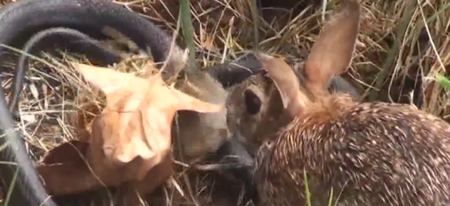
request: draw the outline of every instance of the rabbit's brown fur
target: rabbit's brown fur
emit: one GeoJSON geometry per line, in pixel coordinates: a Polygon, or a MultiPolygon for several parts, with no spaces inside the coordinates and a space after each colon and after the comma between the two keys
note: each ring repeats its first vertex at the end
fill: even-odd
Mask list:
{"type": "Polygon", "coordinates": [[[264,140],[261,135],[254,134],[255,131],[265,134],[263,138],[268,138],[269,136],[274,137],[276,133],[274,132],[270,136],[267,132],[276,131],[275,130],[280,127],[271,121],[276,120],[276,114],[280,112],[282,108],[281,103],[277,107],[273,104],[282,102],[280,97],[277,101],[269,102],[269,94],[273,89],[273,84],[266,79],[261,73],[248,79],[242,83],[234,87],[230,93],[229,99],[227,103],[227,122],[231,132],[234,133],[240,133],[239,137],[246,137],[240,140],[249,144],[254,147],[258,147],[264,140]],[[279,111],[273,112],[267,110],[268,107],[274,108],[279,108],[279,111]],[[264,129],[259,127],[261,124],[261,120],[267,123],[264,129]],[[252,112],[248,110],[255,110],[256,114],[252,112]],[[259,102],[246,102],[255,100],[259,102]],[[245,95],[253,95],[246,98],[245,95]],[[268,105],[272,102],[272,106],[268,105]]]}
{"type": "Polygon", "coordinates": [[[326,82],[334,75],[344,72],[351,62],[359,26],[360,6],[357,2],[346,1],[341,12],[335,15],[320,34],[307,60],[305,69],[306,79],[304,85],[300,85],[291,68],[282,60],[259,54],[264,66],[273,80],[280,94],[286,112],[292,121],[287,126],[280,130],[276,139],[263,145],[257,154],[254,173],[254,182],[257,187],[262,205],[279,206],[307,205],[304,175],[306,175],[313,205],[327,205],[331,194],[334,202],[338,205],[397,206],[432,206],[448,204],[450,199],[450,175],[450,125],[439,118],[408,105],[388,103],[355,103],[347,94],[330,94],[326,89],[326,82]]]}
{"type": "Polygon", "coordinates": [[[309,106],[309,111],[289,124],[286,128],[279,133],[279,138],[274,142],[271,151],[259,153],[264,160],[255,172],[256,182],[261,197],[267,197],[268,205],[298,205],[302,202],[306,204],[303,171],[306,171],[310,190],[312,194],[312,201],[319,205],[326,205],[332,190],[334,195],[333,201],[340,195],[338,202],[344,202],[351,205],[438,205],[449,197],[449,187],[450,179],[447,173],[450,169],[450,130],[449,124],[436,117],[418,110],[408,105],[400,105],[385,103],[371,103],[355,104],[348,98],[341,96],[333,96],[309,106]]]}

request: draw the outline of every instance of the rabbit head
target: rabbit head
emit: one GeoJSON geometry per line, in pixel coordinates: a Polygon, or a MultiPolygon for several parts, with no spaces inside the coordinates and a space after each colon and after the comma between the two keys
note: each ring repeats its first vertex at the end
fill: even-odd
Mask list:
{"type": "MultiPolygon", "coordinates": [[[[258,133],[265,134],[265,137],[269,136],[267,132],[274,131],[278,128],[277,124],[278,115],[282,110],[281,99],[279,95],[275,97],[269,98],[271,91],[275,89],[272,81],[263,74],[256,74],[242,83],[232,88],[227,103],[227,123],[231,133],[239,133],[240,141],[248,143],[256,148],[263,141],[262,136],[258,133]],[[274,111],[269,111],[268,108],[273,108],[274,111]]],[[[274,136],[275,132],[271,135],[274,136]]]]}

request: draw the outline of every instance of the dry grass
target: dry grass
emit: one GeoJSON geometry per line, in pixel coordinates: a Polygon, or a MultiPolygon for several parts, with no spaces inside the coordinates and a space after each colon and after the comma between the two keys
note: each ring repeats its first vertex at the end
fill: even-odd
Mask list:
{"type": "MultiPolygon", "coordinates": [[[[442,0],[418,1],[394,1],[390,0],[376,1],[362,0],[363,14],[359,41],[366,46],[358,48],[352,67],[344,76],[357,87],[365,101],[376,100],[409,103],[413,100],[422,103],[421,109],[440,116],[449,120],[449,98],[443,87],[435,81],[436,74],[449,75],[446,68],[450,61],[449,35],[447,31],[449,24],[450,4],[442,0]],[[422,35],[428,33],[431,38],[430,47],[424,48],[418,40],[422,30],[422,35]]],[[[246,50],[256,48],[271,54],[277,54],[285,57],[291,62],[298,62],[306,57],[318,32],[323,13],[320,9],[306,8],[300,13],[285,12],[284,18],[269,16],[259,20],[256,28],[253,23],[250,1],[238,0],[233,1],[219,0],[206,2],[200,0],[191,2],[193,25],[196,32],[195,38],[196,48],[203,55],[197,55],[199,64],[204,67],[235,58],[246,50]]],[[[87,121],[100,112],[103,105],[101,98],[97,96],[98,92],[87,90],[82,81],[68,68],[61,65],[57,66],[46,66],[47,71],[32,69],[30,78],[31,84],[25,91],[24,100],[21,104],[22,117],[33,123],[21,124],[32,158],[39,163],[43,154],[60,143],[75,138],[81,116],[87,121]]],[[[189,167],[184,163],[175,161],[177,171],[166,185],[149,198],[153,205],[237,205],[241,187],[239,183],[219,176],[215,173],[200,172],[189,167]]],[[[158,0],[154,4],[141,1],[121,2],[130,8],[153,20],[171,34],[176,27],[178,7],[174,1],[167,1],[175,5],[165,5],[158,0]]],[[[142,73],[143,64],[147,61],[136,61],[124,62],[116,68],[130,68],[135,72],[142,73]]],[[[331,10],[338,1],[332,0],[326,7],[327,11],[331,10]]],[[[12,83],[6,78],[3,84],[7,87],[12,83]]],[[[48,63],[57,64],[55,59],[50,59],[48,63]]],[[[41,68],[37,63],[31,68],[41,68]]],[[[77,202],[72,205],[82,205],[77,202]]]]}

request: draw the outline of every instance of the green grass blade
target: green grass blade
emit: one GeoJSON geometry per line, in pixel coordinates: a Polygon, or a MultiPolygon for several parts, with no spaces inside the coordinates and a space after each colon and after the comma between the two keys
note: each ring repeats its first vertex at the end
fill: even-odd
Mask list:
{"type": "Polygon", "coordinates": [[[309,190],[309,186],[307,177],[305,169],[303,175],[303,176],[305,184],[305,188],[307,201],[307,205],[310,206],[311,206],[311,194],[309,190]]]}
{"type": "Polygon", "coordinates": [[[447,90],[450,90],[450,80],[446,77],[440,74],[436,74],[436,81],[447,90]]]}
{"type": "Polygon", "coordinates": [[[195,72],[196,68],[195,59],[195,47],[193,34],[194,32],[192,27],[191,20],[190,4],[189,0],[180,0],[180,17],[182,21],[181,22],[181,27],[183,31],[183,35],[187,46],[189,50],[189,65],[186,69],[186,72],[195,72]]]}
{"type": "Polygon", "coordinates": [[[253,22],[254,36],[254,49],[257,50],[258,50],[259,44],[259,17],[257,4],[257,0],[252,0],[251,2],[252,18],[253,22]]]}
{"type": "Polygon", "coordinates": [[[13,191],[16,181],[19,170],[19,167],[16,167],[16,170],[15,175],[14,175],[12,180],[11,183],[10,187],[9,187],[7,195],[3,204],[3,206],[7,206],[8,204],[13,191]]]}

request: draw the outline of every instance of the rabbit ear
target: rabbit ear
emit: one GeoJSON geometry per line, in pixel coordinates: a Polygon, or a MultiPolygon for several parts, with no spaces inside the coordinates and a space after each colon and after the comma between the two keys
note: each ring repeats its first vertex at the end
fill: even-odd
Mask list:
{"type": "Polygon", "coordinates": [[[301,114],[301,113],[309,102],[309,98],[300,91],[300,86],[297,77],[290,66],[283,60],[279,58],[274,58],[270,56],[261,53],[257,53],[258,57],[262,63],[265,70],[267,70],[270,77],[273,81],[279,92],[284,108],[287,109],[291,116],[297,116],[301,114]]]}
{"type": "Polygon", "coordinates": [[[327,84],[333,75],[342,73],[349,67],[354,52],[359,29],[360,13],[360,4],[354,1],[348,0],[343,2],[342,9],[340,12],[331,17],[330,21],[325,25],[312,48],[305,65],[306,83],[309,89],[313,90],[326,91],[327,84]]]}

